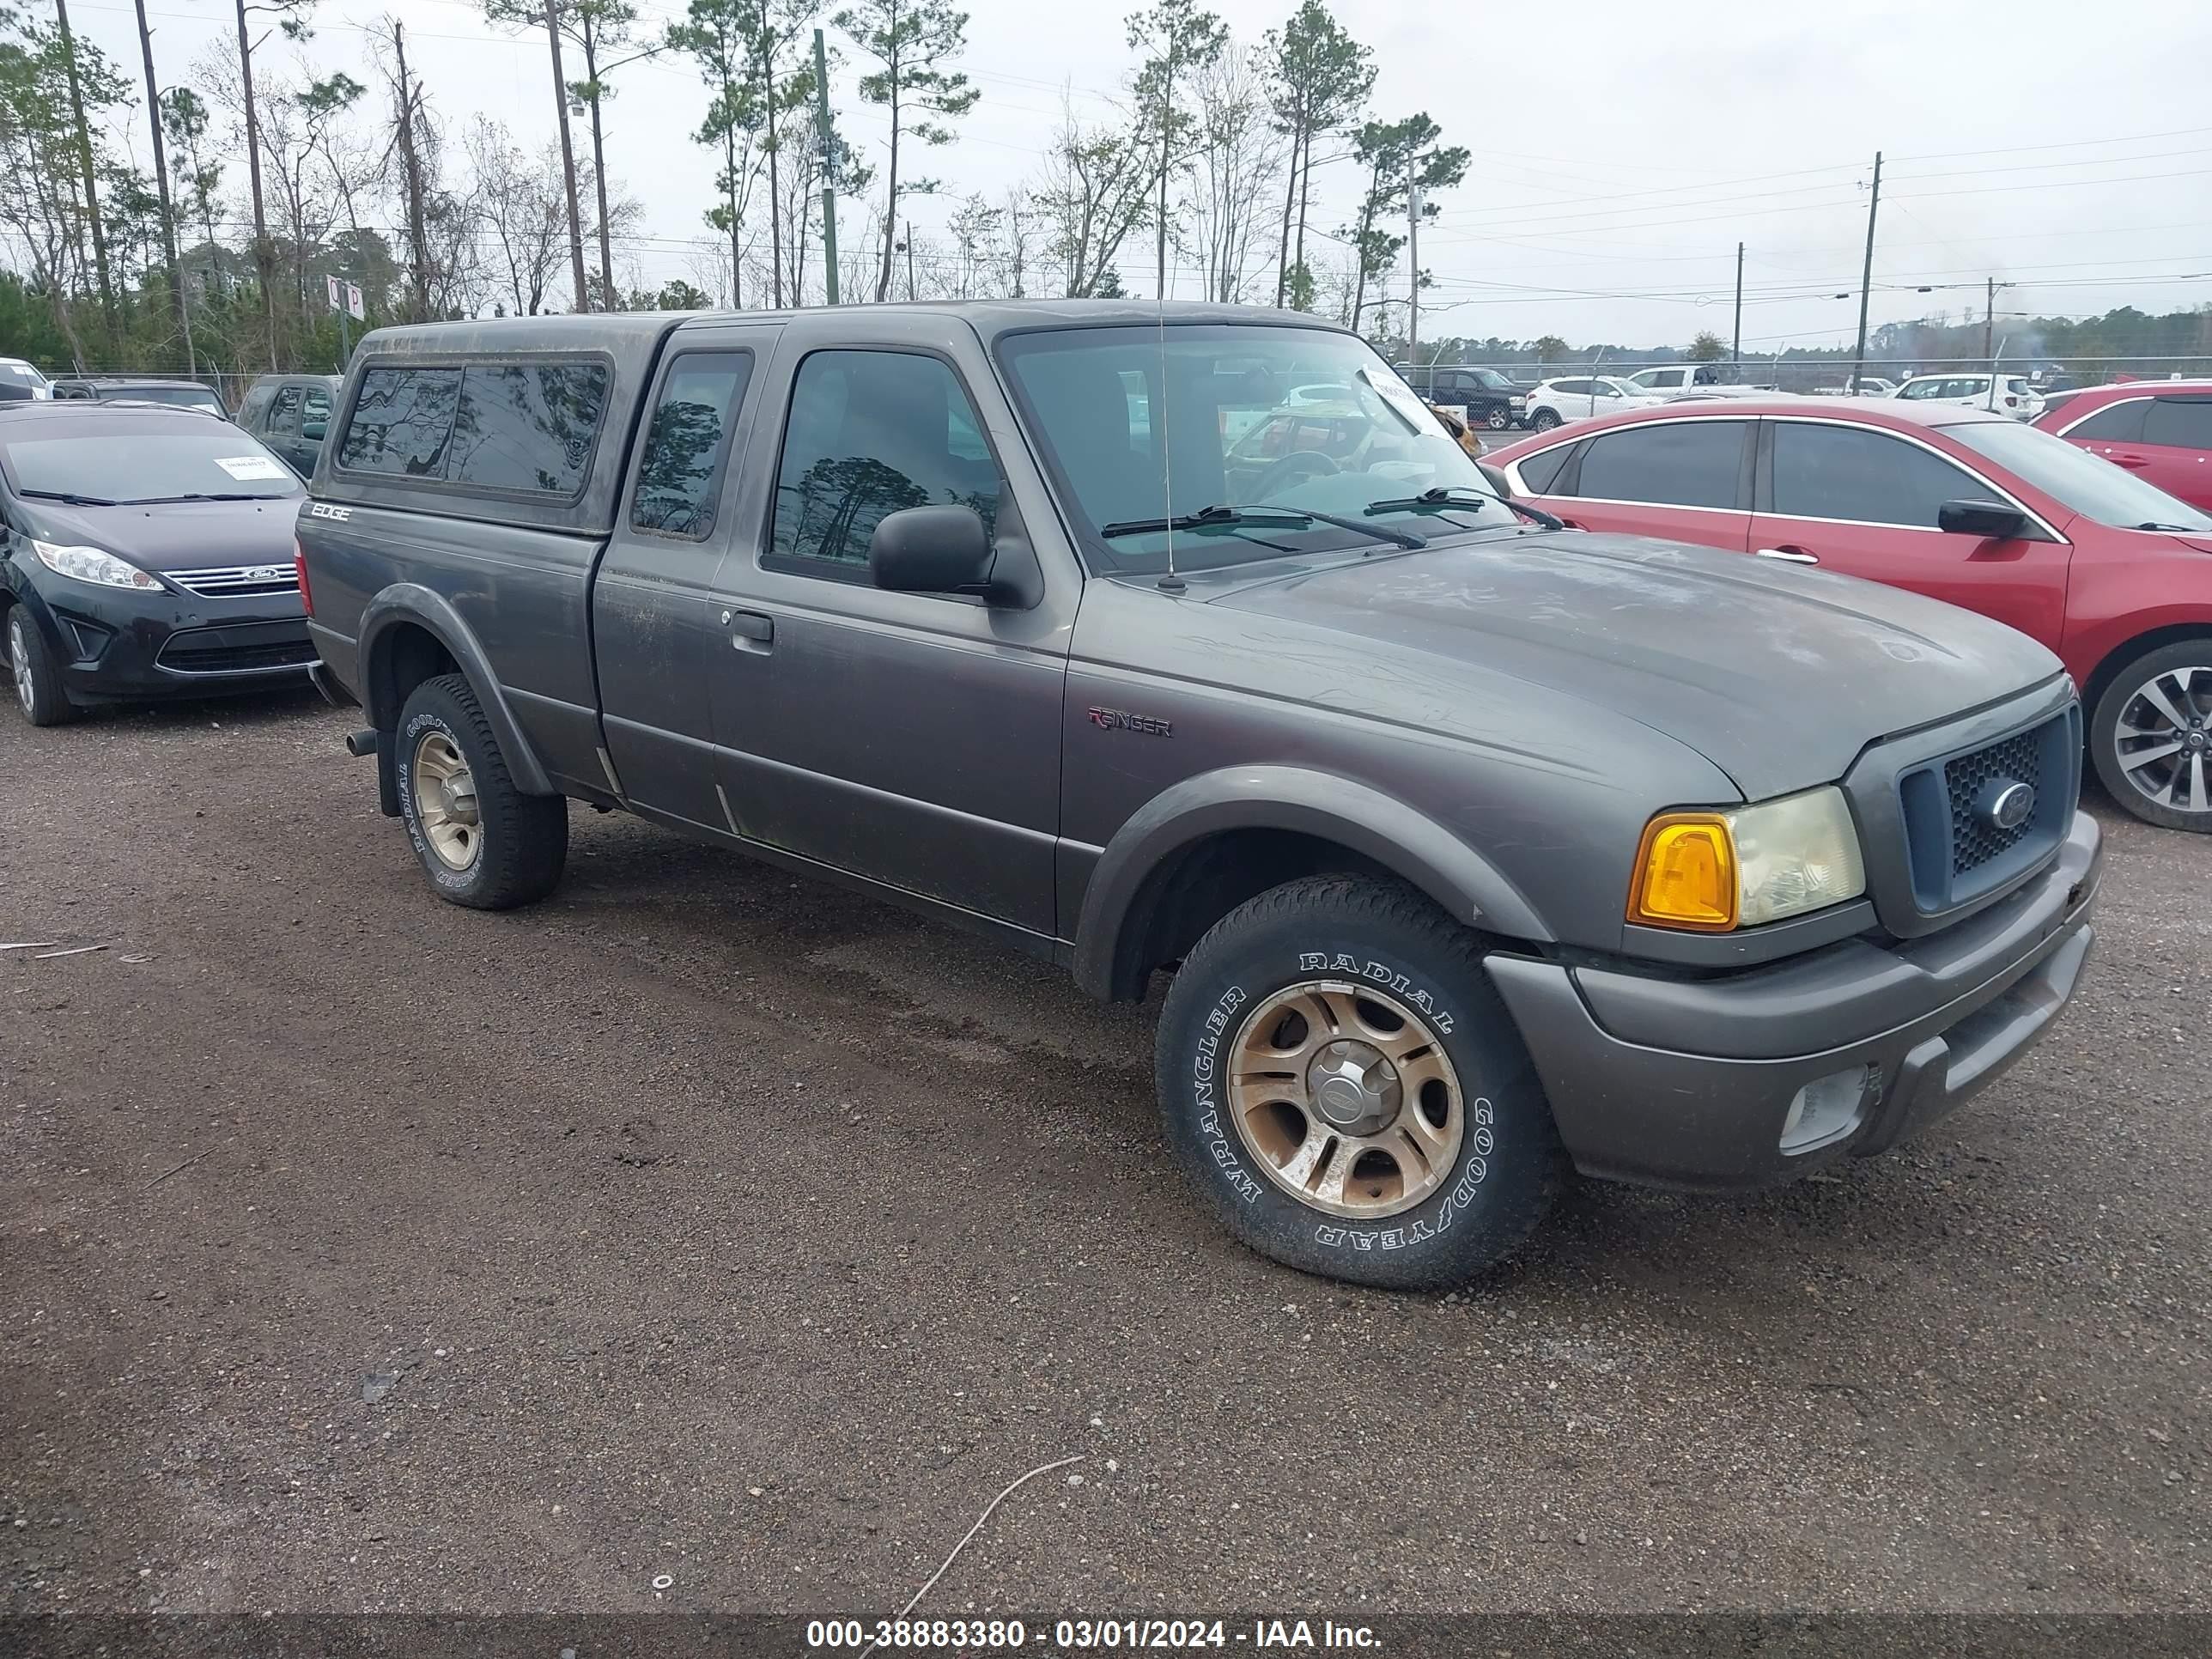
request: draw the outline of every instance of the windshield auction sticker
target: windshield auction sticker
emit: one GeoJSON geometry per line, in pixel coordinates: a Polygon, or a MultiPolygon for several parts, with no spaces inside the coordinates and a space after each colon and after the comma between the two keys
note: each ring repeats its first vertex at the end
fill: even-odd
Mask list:
{"type": "Polygon", "coordinates": [[[216,464],[222,468],[234,480],[242,482],[264,480],[282,481],[290,476],[280,463],[264,455],[232,458],[216,458],[216,464]]]}
{"type": "Polygon", "coordinates": [[[1415,392],[1395,374],[1364,368],[1359,371],[1363,382],[1377,394],[1413,433],[1427,436],[1437,430],[1434,416],[1415,392]]]}

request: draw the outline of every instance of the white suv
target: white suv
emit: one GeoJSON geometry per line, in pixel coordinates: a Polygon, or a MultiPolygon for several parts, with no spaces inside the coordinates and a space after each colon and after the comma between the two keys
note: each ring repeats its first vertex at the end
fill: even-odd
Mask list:
{"type": "Polygon", "coordinates": [[[2044,400],[2024,376],[2002,374],[1995,377],[1983,373],[1931,374],[1910,377],[1891,395],[1901,400],[1960,405],[2004,413],[2021,421],[2033,421],[2044,411],[2044,400]]]}
{"type": "Polygon", "coordinates": [[[1601,376],[1559,379],[1544,381],[1527,393],[1522,402],[1522,419],[1533,429],[1546,432],[1567,422],[1601,414],[1611,414],[1669,401],[1665,395],[1650,392],[1625,379],[1601,376]]]}

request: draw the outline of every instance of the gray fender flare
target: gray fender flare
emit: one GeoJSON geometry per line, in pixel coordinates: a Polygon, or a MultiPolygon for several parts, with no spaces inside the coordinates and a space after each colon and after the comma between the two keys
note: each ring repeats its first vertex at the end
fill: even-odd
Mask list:
{"type": "Polygon", "coordinates": [[[1103,851],[1086,888],[1074,945],[1073,977],[1091,995],[1112,995],[1121,940],[1149,878],[1183,849],[1212,835],[1243,829],[1273,829],[1302,833],[1338,843],[1401,876],[1425,892],[1457,921],[1522,941],[1550,943],[1554,936],[1522,893],[1484,856],[1452,831],[1370,787],[1338,775],[1294,767],[1264,765],[1224,769],[1185,779],[1152,799],[1122,825],[1103,851]]]}
{"type": "MultiPolygon", "coordinates": [[[[516,788],[526,794],[557,795],[535,750],[526,738],[479,641],[448,599],[419,583],[396,583],[381,589],[364,610],[358,639],[361,687],[372,723],[383,733],[396,730],[400,708],[382,693],[383,665],[380,656],[384,638],[396,624],[417,625],[437,639],[456,662],[483,708],[516,788]]],[[[397,767],[389,743],[380,744],[380,773],[397,767]]]]}

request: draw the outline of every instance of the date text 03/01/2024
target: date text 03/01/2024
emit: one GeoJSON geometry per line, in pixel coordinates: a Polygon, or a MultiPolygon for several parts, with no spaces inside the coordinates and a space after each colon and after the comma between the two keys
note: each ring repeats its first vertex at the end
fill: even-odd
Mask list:
{"type": "MultiPolygon", "coordinates": [[[[1255,1650],[1376,1650],[1382,1644],[1370,1627],[1328,1620],[1257,1619],[1243,1629],[1219,1620],[1060,1618],[1050,1624],[1050,1646],[1063,1650],[1146,1651],[1243,1646],[1255,1650]]],[[[821,1620],[809,1621],[805,1637],[809,1649],[907,1650],[949,1648],[967,1650],[1019,1650],[1034,1639],[1043,1645],[1047,1629],[1017,1620],[902,1619],[884,1620],[821,1620]]]]}

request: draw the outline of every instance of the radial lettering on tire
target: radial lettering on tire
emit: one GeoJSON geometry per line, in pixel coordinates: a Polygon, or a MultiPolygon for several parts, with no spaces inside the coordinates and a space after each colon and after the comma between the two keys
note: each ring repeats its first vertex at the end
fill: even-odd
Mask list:
{"type": "Polygon", "coordinates": [[[1225,1109],[1244,1150],[1273,1185],[1304,1206],[1329,1216],[1369,1220],[1394,1216],[1425,1202],[1447,1186],[1459,1162],[1468,1116],[1456,1069],[1440,1040],[1449,1022],[1424,1012],[1394,989],[1343,978],[1303,979],[1257,1002],[1239,1021],[1228,1048],[1225,1109]]]}

